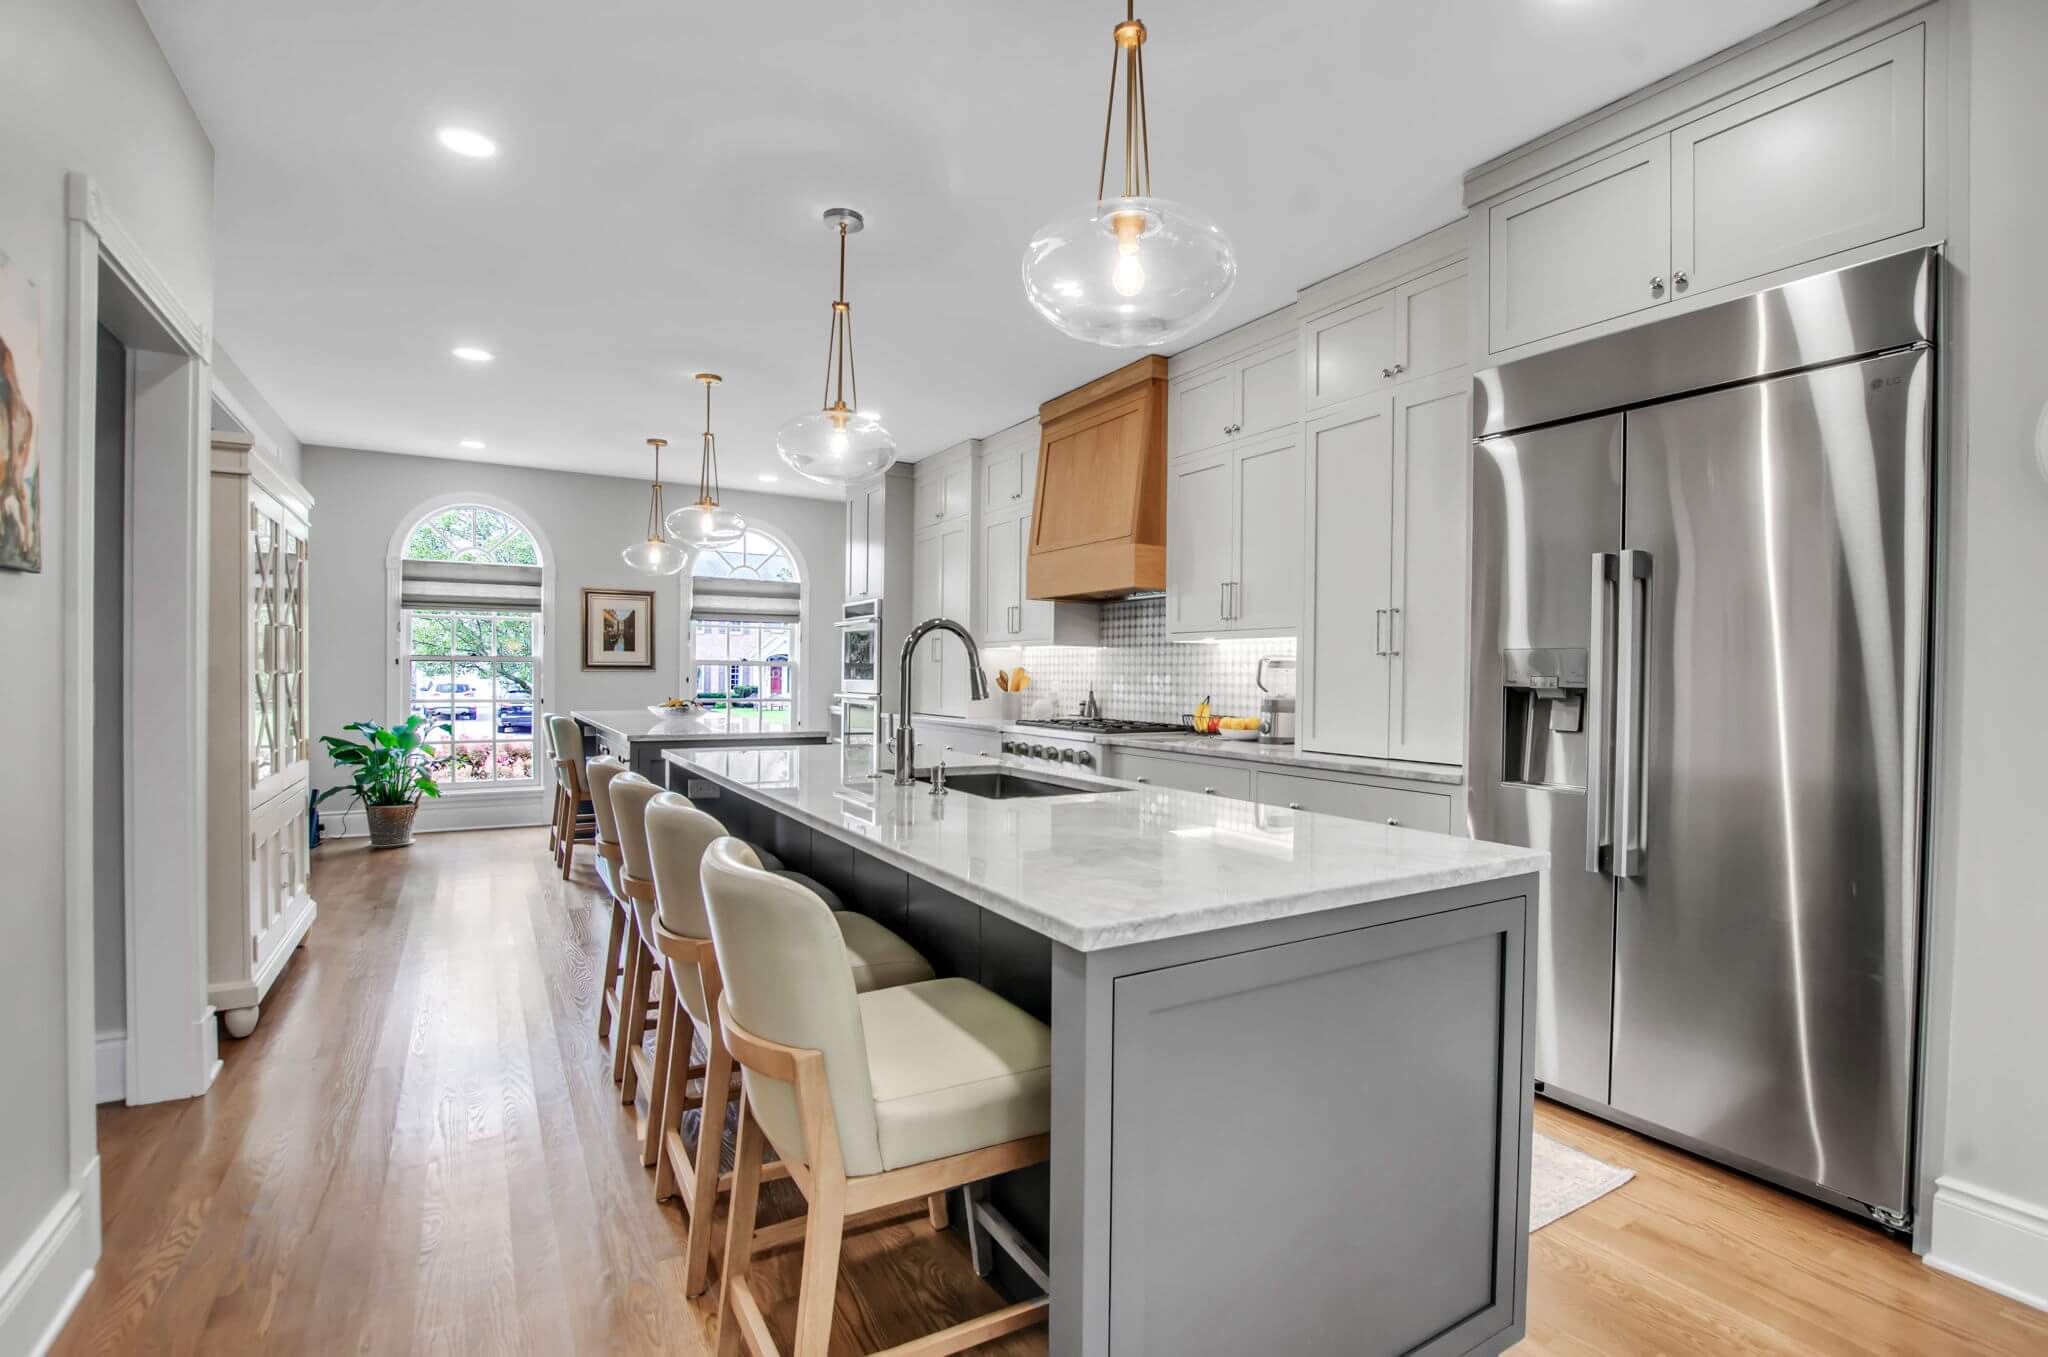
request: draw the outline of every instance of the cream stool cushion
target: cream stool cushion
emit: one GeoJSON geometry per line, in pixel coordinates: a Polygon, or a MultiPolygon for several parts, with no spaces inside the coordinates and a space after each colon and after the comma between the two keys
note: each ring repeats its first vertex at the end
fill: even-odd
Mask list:
{"type": "Polygon", "coordinates": [[[1048,1026],[971,980],[947,978],[877,990],[859,996],[883,1167],[893,1170],[1047,1132],[1050,1128],[1051,1034],[1048,1026]]]}
{"type": "Polygon", "coordinates": [[[610,790],[611,780],[629,771],[623,762],[611,756],[592,757],[586,764],[586,776],[600,841],[619,845],[620,841],[610,790]]]}
{"type": "Polygon", "coordinates": [[[838,899],[796,873],[781,873],[782,877],[810,887],[833,909],[833,917],[840,930],[856,991],[861,993],[932,980],[934,973],[928,961],[901,937],[867,915],[836,908],[838,899]]]}

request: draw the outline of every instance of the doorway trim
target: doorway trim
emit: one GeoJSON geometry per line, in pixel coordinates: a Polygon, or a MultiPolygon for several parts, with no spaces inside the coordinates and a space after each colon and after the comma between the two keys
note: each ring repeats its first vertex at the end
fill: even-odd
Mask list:
{"type": "MultiPolygon", "coordinates": [[[[98,329],[105,322],[131,350],[127,654],[151,656],[147,682],[138,682],[133,664],[124,685],[128,758],[126,857],[149,868],[126,872],[126,1097],[133,1104],[204,1094],[219,1066],[215,1026],[206,997],[206,813],[207,517],[211,336],[154,268],[89,176],[73,172],[66,182],[65,456],[65,709],[64,819],[69,1137],[73,1175],[96,1179],[93,848],[94,478],[80,471],[94,464],[98,329]],[[149,795],[135,795],[137,768],[151,769],[149,795]]],[[[89,1219],[97,1234],[97,1203],[89,1219]]]]}

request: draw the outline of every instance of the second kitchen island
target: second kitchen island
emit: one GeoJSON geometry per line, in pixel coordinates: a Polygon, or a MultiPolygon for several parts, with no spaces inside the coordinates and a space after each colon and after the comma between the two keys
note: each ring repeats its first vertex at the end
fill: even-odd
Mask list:
{"type": "MultiPolygon", "coordinates": [[[[1053,1035],[1052,1162],[993,1182],[989,1203],[1049,1261],[1053,1353],[1498,1353],[1525,1328],[1534,936],[1544,853],[1172,790],[1063,774],[1063,794],[1010,799],[894,786],[867,746],[665,751],[669,786],[918,946],[940,975],[968,976],[1051,1024],[1053,1035]]],[[[1036,1294],[1033,1281],[998,1252],[995,1284],[1014,1295],[1036,1294]]]]}

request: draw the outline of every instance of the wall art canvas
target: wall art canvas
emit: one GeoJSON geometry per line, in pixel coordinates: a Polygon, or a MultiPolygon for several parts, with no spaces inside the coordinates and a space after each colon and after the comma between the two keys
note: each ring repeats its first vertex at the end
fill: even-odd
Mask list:
{"type": "Polygon", "coordinates": [[[645,591],[584,589],[582,593],[583,615],[583,668],[654,668],[654,593],[645,591]]]}
{"type": "Polygon", "coordinates": [[[42,570],[42,527],[39,456],[42,377],[41,317],[38,290],[20,268],[0,254],[0,569],[35,572],[42,570]]]}

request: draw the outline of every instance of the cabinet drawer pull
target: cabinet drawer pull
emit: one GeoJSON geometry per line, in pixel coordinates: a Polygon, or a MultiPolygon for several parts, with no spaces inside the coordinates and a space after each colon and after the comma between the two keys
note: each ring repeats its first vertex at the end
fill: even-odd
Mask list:
{"type": "Polygon", "coordinates": [[[1662,296],[1665,289],[1665,282],[1661,275],[1650,277],[1649,284],[1650,295],[1654,298],[1662,296]]]}

